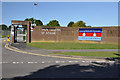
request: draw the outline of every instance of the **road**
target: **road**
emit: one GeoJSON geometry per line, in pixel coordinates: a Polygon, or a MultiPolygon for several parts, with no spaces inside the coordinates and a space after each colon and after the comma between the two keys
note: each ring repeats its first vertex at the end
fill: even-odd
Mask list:
{"type": "Polygon", "coordinates": [[[9,50],[4,47],[6,43],[4,42],[3,41],[2,50],[2,78],[11,78],[13,80],[17,78],[118,78],[120,76],[119,67],[118,69],[118,64],[114,61],[107,61],[103,60],[103,62],[101,61],[95,61],[83,59],[78,59],[80,60],[74,59],[69,59],[59,58],[43,56],[40,56],[28,54],[24,54],[17,52],[9,50]]]}

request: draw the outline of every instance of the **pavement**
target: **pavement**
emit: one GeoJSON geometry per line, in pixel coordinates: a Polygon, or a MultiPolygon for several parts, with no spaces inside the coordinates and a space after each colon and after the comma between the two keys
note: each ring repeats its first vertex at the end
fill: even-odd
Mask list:
{"type": "MultiPolygon", "coordinates": [[[[5,48],[6,42],[3,42],[2,45],[2,63],[1,61],[2,67],[2,78],[8,78],[12,80],[20,78],[120,78],[119,64],[120,64],[118,61],[112,60],[111,61],[102,59],[98,59],[94,60],[85,58],[74,59],[69,57],[70,58],[64,58],[60,56],[61,57],[53,57],[53,55],[47,56],[41,56],[44,55],[48,55],[47,51],[42,49],[42,50],[37,49],[39,48],[25,47],[25,46],[18,49],[17,47],[16,50],[14,45],[14,47],[6,46],[5,48]],[[37,53],[39,53],[38,52],[34,53],[31,51],[39,51],[39,52],[42,55],[33,55],[37,53]],[[30,51],[31,52],[26,52],[26,51],[30,51]],[[44,53],[45,52],[47,53],[44,53]]],[[[49,50],[48,52],[50,52],[49,50]]]]}

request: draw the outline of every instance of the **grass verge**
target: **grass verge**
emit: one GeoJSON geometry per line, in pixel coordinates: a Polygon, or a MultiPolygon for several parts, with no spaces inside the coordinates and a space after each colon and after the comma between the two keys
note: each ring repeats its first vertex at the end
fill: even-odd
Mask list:
{"type": "Polygon", "coordinates": [[[8,37],[8,35],[0,35],[1,39],[2,38],[8,37]]]}
{"type": "Polygon", "coordinates": [[[105,44],[91,43],[78,43],[64,42],[53,42],[55,43],[49,42],[32,42],[34,43],[29,43],[26,45],[30,46],[44,49],[118,49],[119,48],[118,45],[112,44],[105,44]]]}
{"type": "Polygon", "coordinates": [[[96,57],[120,57],[120,56],[116,55],[115,54],[115,53],[118,54],[118,52],[105,52],[101,51],[103,52],[72,52],[58,53],[51,53],[53,54],[57,54],[66,55],[70,55],[79,56],[83,56],[96,57]]]}

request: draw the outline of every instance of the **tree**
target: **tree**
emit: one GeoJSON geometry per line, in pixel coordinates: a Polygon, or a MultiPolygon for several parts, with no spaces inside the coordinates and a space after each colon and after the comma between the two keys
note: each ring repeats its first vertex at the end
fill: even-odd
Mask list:
{"type": "Polygon", "coordinates": [[[70,21],[72,22],[68,22],[70,23],[66,26],[68,27],[72,27],[74,23],[75,22],[70,21]]]}
{"type": "Polygon", "coordinates": [[[86,23],[82,21],[79,21],[75,23],[74,22],[73,27],[86,27],[85,23],[86,25],[86,23]]]}
{"type": "MultiPolygon", "coordinates": [[[[41,20],[36,20],[35,18],[35,22],[36,26],[43,26],[43,24],[41,20]]],[[[32,21],[32,24],[34,24],[34,18],[27,18],[23,21],[32,21]]],[[[27,26],[25,25],[22,26],[26,29],[27,29],[27,26]]]]}
{"type": "MultiPolygon", "coordinates": [[[[41,20],[36,20],[35,18],[35,22],[36,26],[42,26],[43,24],[41,20]]],[[[34,24],[34,18],[26,18],[25,21],[32,21],[32,24],[34,24]]]]}
{"type": "Polygon", "coordinates": [[[9,27],[9,30],[11,30],[11,24],[9,27]]]}
{"type": "Polygon", "coordinates": [[[34,18],[27,18],[23,21],[32,21],[32,24],[34,24],[34,18]]]}
{"type": "MultiPolygon", "coordinates": [[[[30,19],[27,18],[23,21],[32,21],[32,25],[34,22],[34,18],[28,18],[30,19]]],[[[23,32],[27,29],[27,25],[21,25],[24,27],[24,31],[23,32]]]]}
{"type": "Polygon", "coordinates": [[[46,25],[49,26],[60,26],[59,22],[57,20],[53,20],[51,21],[46,25]]]}
{"type": "Polygon", "coordinates": [[[43,25],[42,21],[38,20],[35,20],[36,27],[37,26],[43,26],[43,25]]]}
{"type": "Polygon", "coordinates": [[[0,28],[3,30],[7,30],[10,29],[6,26],[8,25],[3,24],[1,26],[0,24],[0,28]]]}
{"type": "Polygon", "coordinates": [[[28,21],[30,19],[27,18],[23,21],[28,21]]]}
{"type": "Polygon", "coordinates": [[[89,26],[86,27],[93,27],[89,25],[89,26]]]}

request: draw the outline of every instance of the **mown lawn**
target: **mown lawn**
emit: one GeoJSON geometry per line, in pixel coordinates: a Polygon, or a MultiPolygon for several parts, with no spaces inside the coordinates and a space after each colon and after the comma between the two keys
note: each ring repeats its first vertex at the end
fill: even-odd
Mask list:
{"type": "Polygon", "coordinates": [[[29,43],[26,45],[30,46],[44,49],[118,49],[120,46],[118,48],[118,45],[112,44],[103,44],[93,43],[95,44],[91,43],[79,43],[65,42],[32,42],[34,43],[29,43]]]}
{"type": "Polygon", "coordinates": [[[116,53],[118,54],[118,52],[105,52],[101,51],[103,52],[72,52],[58,53],[51,53],[53,54],[57,54],[66,55],[70,55],[79,56],[83,56],[96,57],[120,57],[120,56],[113,54],[116,53]]]}

